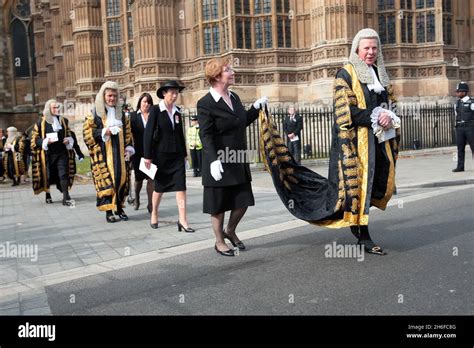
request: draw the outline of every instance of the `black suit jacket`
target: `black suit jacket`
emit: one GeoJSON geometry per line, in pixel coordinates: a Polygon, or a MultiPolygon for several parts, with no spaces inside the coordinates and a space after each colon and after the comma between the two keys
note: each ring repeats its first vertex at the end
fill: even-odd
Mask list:
{"type": "Polygon", "coordinates": [[[283,127],[283,129],[286,135],[293,133],[294,134],[299,137],[301,142],[301,132],[303,128],[303,118],[299,114],[295,114],[295,121],[291,121],[291,120],[289,115],[285,116],[283,127]]]}
{"type": "Polygon", "coordinates": [[[144,135],[144,158],[149,159],[153,159],[153,163],[157,164],[158,162],[159,153],[163,153],[174,154],[178,157],[186,158],[186,147],[183,130],[183,119],[180,112],[176,112],[173,119],[174,123],[174,130],[166,110],[160,113],[159,105],[153,105],[151,108],[144,135]],[[158,142],[153,139],[155,130],[157,130],[158,142]]]}
{"type": "Polygon", "coordinates": [[[231,98],[234,110],[233,112],[222,98],[216,103],[211,94],[209,93],[198,101],[197,105],[198,119],[200,127],[199,134],[203,145],[202,162],[202,182],[203,186],[220,187],[242,184],[251,181],[251,177],[249,163],[227,163],[222,155],[230,151],[247,150],[246,137],[246,127],[256,120],[259,114],[258,110],[253,107],[246,111],[238,95],[233,92],[231,98]],[[215,181],[210,172],[210,164],[214,161],[219,159],[221,160],[224,171],[221,181],[215,181]]]}
{"type": "Polygon", "coordinates": [[[132,112],[130,118],[130,122],[133,139],[135,152],[134,156],[139,158],[143,157],[144,153],[144,138],[145,128],[143,124],[141,114],[136,112],[132,112]]]}

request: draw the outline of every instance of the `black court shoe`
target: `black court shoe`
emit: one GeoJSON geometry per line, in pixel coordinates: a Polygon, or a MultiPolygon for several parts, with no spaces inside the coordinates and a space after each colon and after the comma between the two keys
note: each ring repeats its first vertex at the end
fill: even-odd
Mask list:
{"type": "Polygon", "coordinates": [[[381,247],[374,244],[372,240],[359,240],[357,244],[359,245],[363,245],[365,252],[372,254],[384,256],[388,254],[381,248],[381,247]]]}
{"type": "Polygon", "coordinates": [[[188,228],[186,228],[179,222],[177,222],[178,231],[181,232],[183,228],[185,232],[188,232],[191,233],[196,231],[192,228],[188,226],[188,228]]]}
{"type": "Polygon", "coordinates": [[[239,240],[239,241],[235,243],[230,237],[230,236],[223,231],[223,234],[224,238],[228,239],[234,247],[236,247],[240,250],[245,250],[246,248],[243,242],[239,240]]]}
{"type": "Polygon", "coordinates": [[[215,243],[215,248],[216,252],[224,256],[235,256],[234,251],[235,250],[229,249],[226,251],[221,251],[218,249],[216,244],[215,243]]]}

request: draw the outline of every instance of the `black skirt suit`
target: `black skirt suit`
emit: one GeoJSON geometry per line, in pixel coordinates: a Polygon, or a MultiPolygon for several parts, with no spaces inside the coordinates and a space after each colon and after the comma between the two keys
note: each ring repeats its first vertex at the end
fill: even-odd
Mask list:
{"type": "Polygon", "coordinates": [[[185,166],[186,148],[183,130],[182,116],[180,110],[176,108],[173,117],[172,123],[165,108],[160,109],[161,103],[151,107],[144,135],[144,158],[151,159],[157,167],[157,173],[154,179],[154,192],[167,192],[186,191],[185,174],[185,166]]]}
{"type": "Polygon", "coordinates": [[[133,138],[135,153],[131,158],[132,163],[135,175],[135,179],[138,181],[142,181],[147,178],[148,178],[146,174],[139,170],[139,167],[141,159],[144,155],[144,140],[145,126],[142,120],[142,115],[140,111],[131,113],[130,120],[132,134],[133,138]]]}
{"type": "Polygon", "coordinates": [[[204,213],[214,214],[255,205],[251,185],[251,173],[248,161],[226,161],[224,154],[232,151],[247,150],[246,135],[246,127],[256,120],[259,114],[258,110],[253,107],[246,111],[238,95],[231,92],[233,111],[221,97],[217,103],[210,92],[198,101],[197,105],[198,119],[200,127],[200,137],[203,145],[202,162],[202,183],[204,187],[203,208],[204,213]],[[221,180],[215,181],[210,172],[210,164],[219,159],[222,163],[223,171],[221,180]]]}

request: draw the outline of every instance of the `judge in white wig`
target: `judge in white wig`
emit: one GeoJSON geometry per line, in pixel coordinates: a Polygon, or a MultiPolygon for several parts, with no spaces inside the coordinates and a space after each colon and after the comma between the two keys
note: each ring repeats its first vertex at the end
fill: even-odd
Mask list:
{"type": "Polygon", "coordinates": [[[52,98],[46,102],[41,119],[34,126],[31,139],[32,161],[33,187],[34,193],[38,194],[42,192],[46,192],[46,203],[50,204],[53,203],[50,192],[50,185],[55,184],[57,188],[63,195],[62,205],[71,206],[75,205],[69,194],[69,192],[72,187],[76,170],[74,153],[73,149],[74,141],[71,135],[68,120],[60,115],[61,104],[52,98]]]}
{"type": "Polygon", "coordinates": [[[3,164],[2,164],[5,169],[7,175],[12,181],[12,186],[17,186],[20,182],[20,177],[24,174],[25,168],[23,160],[25,153],[25,145],[24,141],[18,133],[15,127],[12,126],[7,128],[7,138],[5,139],[5,143],[3,147],[3,164]]]}
{"type": "Polygon", "coordinates": [[[128,217],[123,210],[126,197],[129,191],[129,181],[130,169],[126,162],[135,152],[132,146],[132,136],[129,119],[118,105],[119,87],[117,83],[108,80],[101,87],[95,99],[95,107],[87,117],[84,123],[84,140],[88,148],[91,160],[92,175],[95,186],[97,198],[97,209],[106,212],[106,221],[110,223],[116,222],[121,220],[126,221],[128,217]]]}
{"type": "Polygon", "coordinates": [[[339,199],[338,206],[342,214],[340,218],[326,221],[322,224],[329,227],[349,227],[367,253],[381,255],[387,254],[373,242],[368,230],[370,205],[384,210],[395,189],[395,163],[397,158],[400,130],[400,121],[393,111],[395,102],[384,62],[379,35],[374,29],[366,28],[358,32],[353,41],[348,63],[337,72],[334,87],[335,127],[335,146],[338,150],[337,157],[330,160],[337,161],[339,170],[339,199]]]}

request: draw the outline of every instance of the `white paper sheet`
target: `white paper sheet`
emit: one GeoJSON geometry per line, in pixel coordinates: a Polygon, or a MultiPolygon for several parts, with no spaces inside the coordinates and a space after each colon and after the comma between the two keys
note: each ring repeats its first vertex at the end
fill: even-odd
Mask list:
{"type": "Polygon", "coordinates": [[[295,136],[291,139],[289,140],[292,142],[300,140],[299,139],[299,137],[297,136],[295,136]]]}
{"type": "Polygon", "coordinates": [[[54,142],[58,141],[58,133],[56,132],[52,132],[54,133],[48,133],[46,134],[46,138],[52,140],[50,141],[54,142]]]}
{"type": "Polygon", "coordinates": [[[146,174],[149,177],[153,180],[155,177],[157,170],[157,166],[152,163],[151,162],[150,169],[147,169],[145,165],[145,159],[143,158],[141,158],[139,168],[139,170],[146,174]]]}

